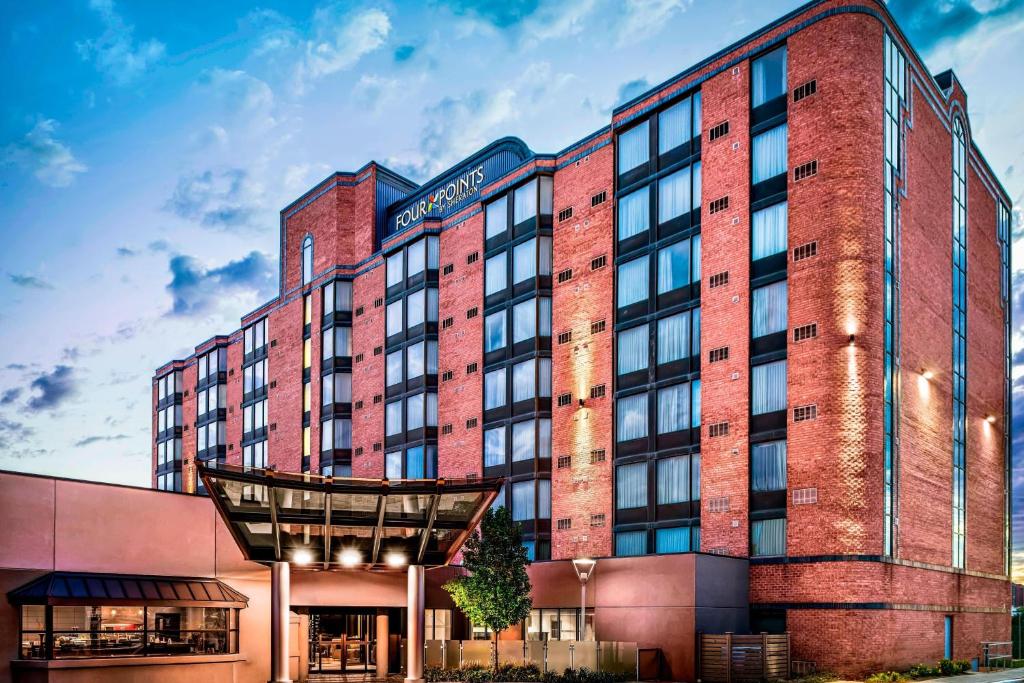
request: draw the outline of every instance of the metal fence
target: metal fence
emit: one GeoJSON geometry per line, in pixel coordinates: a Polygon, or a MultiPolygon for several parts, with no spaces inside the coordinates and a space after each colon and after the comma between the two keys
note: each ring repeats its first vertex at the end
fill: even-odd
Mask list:
{"type": "MultiPolygon", "coordinates": [[[[586,668],[591,670],[627,674],[635,678],[638,674],[638,649],[636,643],[604,641],[567,641],[497,640],[498,664],[535,665],[543,672],[548,671],[560,673],[566,669],[586,668]]],[[[424,664],[429,667],[458,668],[473,666],[490,666],[495,642],[488,640],[427,640],[425,644],[424,664]]]]}
{"type": "Polygon", "coordinates": [[[741,635],[727,634],[700,634],[698,640],[699,645],[700,677],[702,683],[731,683],[788,679],[790,675],[790,645],[789,634],[777,634],[741,635]]]}

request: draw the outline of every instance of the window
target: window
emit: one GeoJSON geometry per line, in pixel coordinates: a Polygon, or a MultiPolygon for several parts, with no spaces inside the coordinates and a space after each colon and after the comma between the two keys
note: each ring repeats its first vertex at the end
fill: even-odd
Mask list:
{"type": "Polygon", "coordinates": [[[952,438],[952,566],[960,568],[965,567],[967,491],[966,487],[967,393],[968,285],[968,234],[967,135],[962,120],[958,117],[953,120],[952,175],[952,382],[953,421],[952,438]]]}
{"type": "Polygon", "coordinates": [[[619,532],[615,534],[615,556],[635,556],[647,554],[647,533],[644,531],[630,531],[628,532],[619,532]]]}
{"type": "Polygon", "coordinates": [[[485,263],[485,295],[491,295],[504,290],[507,286],[507,252],[502,252],[487,259],[485,263]]]}
{"type": "Polygon", "coordinates": [[[756,107],[769,101],[786,94],[787,90],[786,69],[786,48],[783,46],[753,61],[751,71],[752,106],[756,107]]]}
{"type": "Polygon", "coordinates": [[[618,199],[618,239],[621,241],[642,233],[648,230],[650,217],[649,185],[618,199]]]}
{"type": "Polygon", "coordinates": [[[751,463],[750,482],[751,490],[757,492],[786,490],[786,440],[778,440],[751,445],[751,463]]]}
{"type": "Polygon", "coordinates": [[[782,202],[762,210],[756,211],[752,214],[751,230],[752,236],[752,259],[756,260],[787,251],[788,221],[788,202],[782,202]]]}
{"type": "Polygon", "coordinates": [[[323,334],[323,340],[322,355],[324,360],[336,357],[344,357],[352,355],[351,341],[351,328],[343,326],[338,326],[326,329],[323,334]]]}
{"type": "Polygon", "coordinates": [[[512,426],[512,459],[514,462],[534,459],[536,451],[536,423],[532,420],[514,423],[512,426]]]}
{"type": "MultiPolygon", "coordinates": [[[[267,321],[264,319],[246,328],[243,335],[244,339],[244,353],[246,357],[263,349],[267,343],[267,321]]],[[[178,383],[180,386],[180,379],[178,383]]]]}
{"type": "Polygon", "coordinates": [[[701,96],[699,92],[658,113],[659,115],[658,127],[659,137],[659,154],[662,154],[690,141],[691,138],[699,135],[700,125],[701,96]]]}
{"type": "Polygon", "coordinates": [[[390,387],[399,384],[403,381],[403,374],[402,351],[400,350],[388,354],[386,358],[386,386],[390,387]]]}
{"type": "Polygon", "coordinates": [[[386,264],[386,283],[388,288],[402,283],[404,279],[404,253],[400,250],[387,257],[386,264]]]}
{"type": "Polygon", "coordinates": [[[345,418],[336,418],[322,423],[321,440],[321,450],[326,451],[334,449],[351,449],[351,439],[352,435],[351,424],[351,419],[345,418]]]}
{"type": "Polygon", "coordinates": [[[451,630],[453,621],[452,616],[452,611],[448,609],[425,609],[425,640],[451,640],[451,630]]]}
{"type": "Polygon", "coordinates": [[[617,466],[616,471],[616,508],[620,510],[646,507],[648,502],[647,485],[647,466],[645,462],[617,466]]]}
{"type": "Polygon", "coordinates": [[[517,245],[513,249],[513,285],[535,278],[537,274],[537,238],[533,238],[517,245]]]}
{"type": "Polygon", "coordinates": [[[646,300],[649,292],[648,257],[643,256],[621,264],[618,269],[618,307],[622,308],[646,300]]]}
{"type": "Polygon", "coordinates": [[[658,294],[664,294],[688,285],[691,281],[690,274],[690,240],[682,240],[659,250],[657,258],[658,268],[658,294]]]}
{"type": "Polygon", "coordinates": [[[700,307],[657,320],[657,363],[660,365],[684,359],[690,356],[700,354],[700,307]]]}
{"type": "Polygon", "coordinates": [[[690,428],[690,387],[689,382],[659,389],[657,393],[658,405],[658,434],[666,434],[690,428]]]}
{"type": "Polygon", "coordinates": [[[616,403],[617,413],[617,442],[623,442],[647,436],[648,421],[647,410],[647,394],[643,393],[618,399],[616,403]]]}
{"type": "Polygon", "coordinates": [[[777,556],[784,555],[786,551],[786,518],[781,518],[769,519],[751,521],[751,556],[777,556]]]}
{"type": "Polygon", "coordinates": [[[752,378],[752,388],[751,413],[756,415],[779,411],[786,410],[786,360],[753,366],[751,370],[752,378]]]}
{"type": "Polygon", "coordinates": [[[426,266],[426,242],[424,238],[409,245],[406,250],[407,266],[407,279],[424,272],[426,266]]]}
{"type": "Polygon", "coordinates": [[[513,520],[518,521],[533,520],[535,513],[536,490],[534,481],[525,481],[512,484],[512,514],[513,520]]]}
{"type": "Polygon", "coordinates": [[[505,449],[505,436],[506,432],[505,427],[501,427],[485,430],[484,435],[484,467],[490,467],[504,465],[506,460],[505,449]]]}
{"type": "Polygon", "coordinates": [[[530,299],[516,304],[513,308],[513,343],[517,343],[531,339],[537,336],[537,307],[535,299],[530,299]]]}
{"type": "Polygon", "coordinates": [[[484,409],[488,410],[500,407],[506,404],[506,368],[500,368],[486,373],[484,379],[484,409]]]}
{"type": "Polygon", "coordinates": [[[771,334],[785,331],[787,327],[787,281],[781,281],[752,290],[752,337],[756,338],[771,334]]]}
{"type": "Polygon", "coordinates": [[[658,182],[658,223],[662,224],[689,212],[693,209],[700,208],[700,189],[701,167],[700,162],[696,162],[692,167],[688,167],[662,178],[658,182]]]}
{"type": "Polygon", "coordinates": [[[513,365],[512,382],[513,402],[528,400],[535,398],[536,394],[536,359],[531,359],[513,365]]]}
{"type": "Polygon", "coordinates": [[[538,181],[535,179],[515,189],[513,196],[513,225],[517,225],[536,216],[538,212],[538,181]]]}
{"type": "Polygon", "coordinates": [[[618,171],[620,175],[636,168],[648,162],[650,149],[649,123],[645,121],[618,136],[618,171]]]}
{"type": "Polygon", "coordinates": [[[302,270],[301,277],[302,286],[308,284],[312,281],[313,267],[313,239],[311,235],[307,235],[303,241],[302,246],[302,253],[301,266],[302,270]]]}
{"type": "Polygon", "coordinates": [[[402,455],[401,451],[397,451],[385,454],[385,477],[388,479],[402,479],[402,455]]]}
{"type": "Polygon", "coordinates": [[[622,375],[643,370],[648,367],[649,351],[649,334],[648,325],[646,324],[619,332],[617,356],[618,374],[622,375]]]}
{"type": "Polygon", "coordinates": [[[406,429],[410,431],[422,429],[424,425],[424,417],[425,395],[421,393],[410,396],[406,398],[406,429]]]}
{"type": "Polygon", "coordinates": [[[406,348],[406,375],[408,379],[418,378],[423,376],[425,370],[424,359],[424,353],[425,343],[421,342],[416,344],[411,345],[406,348]]]}
{"type": "Polygon", "coordinates": [[[335,373],[331,375],[325,375],[322,379],[322,406],[328,406],[334,403],[350,403],[352,400],[352,378],[351,373],[335,373]]]}
{"type": "Polygon", "coordinates": [[[754,137],[752,145],[752,155],[753,183],[758,183],[787,172],[787,125],[783,124],[754,137]]]}
{"type": "MultiPolygon", "coordinates": [[[[691,501],[690,486],[690,470],[691,464],[689,456],[677,456],[657,460],[657,483],[656,500],[658,505],[675,504],[691,501]]],[[[696,465],[699,469],[699,457],[696,465]]],[[[698,494],[694,499],[700,498],[698,494]]]]}
{"type": "Polygon", "coordinates": [[[402,418],[403,414],[402,405],[402,401],[396,401],[385,405],[385,430],[386,436],[394,436],[403,433],[403,422],[402,418]]]}
{"type": "MultiPolygon", "coordinates": [[[[695,544],[691,542],[691,527],[674,527],[672,528],[660,528],[655,531],[655,552],[660,554],[669,553],[677,553],[695,551],[699,549],[699,541],[695,544]]],[[[695,537],[699,539],[699,527],[695,537]]]]}
{"type": "Polygon", "coordinates": [[[500,198],[486,206],[485,225],[485,234],[487,240],[507,232],[507,195],[504,195],[500,198]]]}
{"type": "MultiPolygon", "coordinates": [[[[421,289],[408,295],[407,301],[406,322],[406,329],[411,329],[423,324],[425,320],[426,308],[426,290],[421,289]]],[[[391,334],[389,327],[389,335],[391,334]]]]}
{"type": "Polygon", "coordinates": [[[386,334],[389,337],[399,334],[403,331],[403,300],[400,299],[388,304],[386,311],[386,334]]]}

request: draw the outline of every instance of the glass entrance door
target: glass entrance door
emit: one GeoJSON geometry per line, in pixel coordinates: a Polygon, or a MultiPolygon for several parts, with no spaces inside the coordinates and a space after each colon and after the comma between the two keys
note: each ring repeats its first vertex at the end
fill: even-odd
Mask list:
{"type": "Polygon", "coordinates": [[[315,609],[310,612],[310,649],[309,664],[310,672],[342,672],[363,673],[376,670],[376,619],[373,611],[315,609]]]}

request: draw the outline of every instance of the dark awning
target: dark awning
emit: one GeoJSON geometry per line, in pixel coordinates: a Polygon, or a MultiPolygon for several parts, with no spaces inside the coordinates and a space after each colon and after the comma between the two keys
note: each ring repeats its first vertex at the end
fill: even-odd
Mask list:
{"type": "Polygon", "coordinates": [[[13,605],[102,606],[130,606],[154,604],[164,605],[245,608],[248,601],[247,597],[216,579],[70,572],[52,572],[8,593],[8,600],[13,605]]]}
{"type": "Polygon", "coordinates": [[[386,480],[322,477],[317,475],[285,473],[220,464],[214,469],[199,462],[199,471],[206,488],[246,559],[260,562],[290,561],[294,564],[336,568],[390,569],[407,564],[437,566],[449,563],[501,489],[502,479],[446,480],[386,480]],[[388,562],[397,557],[401,562],[388,562]]]}

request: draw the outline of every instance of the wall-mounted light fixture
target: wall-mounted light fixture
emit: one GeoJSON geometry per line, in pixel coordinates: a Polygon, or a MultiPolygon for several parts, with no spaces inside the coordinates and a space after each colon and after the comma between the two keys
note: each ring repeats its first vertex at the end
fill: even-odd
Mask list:
{"type": "Polygon", "coordinates": [[[583,408],[585,406],[585,402],[584,398],[580,397],[578,400],[578,404],[580,408],[583,408]]]}
{"type": "Polygon", "coordinates": [[[920,373],[923,378],[930,381],[935,377],[933,371],[926,369],[921,369],[920,373]]]}
{"type": "Polygon", "coordinates": [[[855,344],[855,334],[850,333],[849,338],[849,345],[852,346],[855,344]]]}
{"type": "Polygon", "coordinates": [[[992,424],[996,423],[996,415],[988,414],[985,419],[987,423],[992,424]]]}

